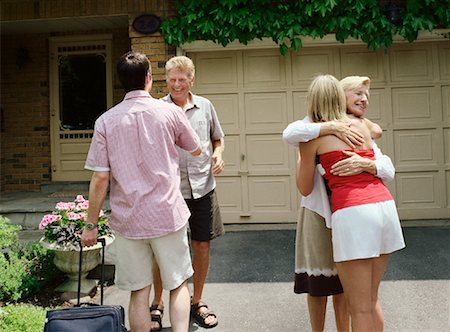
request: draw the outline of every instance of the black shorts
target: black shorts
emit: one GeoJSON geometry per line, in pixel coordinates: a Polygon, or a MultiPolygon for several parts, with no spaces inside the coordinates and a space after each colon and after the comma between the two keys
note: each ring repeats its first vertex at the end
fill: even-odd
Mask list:
{"type": "Polygon", "coordinates": [[[225,233],[221,217],[220,210],[215,190],[213,190],[201,198],[195,199],[185,199],[191,213],[189,220],[190,232],[190,236],[192,240],[201,241],[209,241],[225,233]]]}

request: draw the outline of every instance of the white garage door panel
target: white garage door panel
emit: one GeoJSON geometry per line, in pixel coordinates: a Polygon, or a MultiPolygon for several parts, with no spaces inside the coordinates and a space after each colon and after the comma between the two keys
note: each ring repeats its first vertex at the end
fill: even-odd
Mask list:
{"type": "Polygon", "coordinates": [[[306,99],[307,93],[305,92],[294,92],[293,95],[293,108],[294,116],[293,120],[303,119],[307,114],[307,106],[306,99]]]}
{"type": "Polygon", "coordinates": [[[291,221],[292,215],[291,197],[290,180],[290,176],[281,177],[265,176],[263,177],[249,177],[249,191],[248,193],[250,221],[257,222],[286,222],[291,221]]]}
{"type": "Polygon", "coordinates": [[[247,152],[247,161],[249,172],[252,175],[259,171],[264,171],[265,174],[280,174],[281,171],[288,175],[290,170],[289,159],[289,153],[288,146],[281,141],[279,134],[276,135],[249,135],[246,140],[247,152]]]}
{"type": "Polygon", "coordinates": [[[239,113],[238,94],[202,94],[202,96],[210,100],[214,106],[218,115],[222,128],[226,134],[239,134],[239,113]]]}
{"type": "Polygon", "coordinates": [[[394,111],[394,122],[397,123],[413,122],[417,125],[423,125],[424,122],[436,122],[440,121],[440,111],[438,113],[439,105],[434,102],[438,96],[434,92],[436,89],[432,87],[416,87],[414,88],[396,88],[392,89],[392,95],[394,111]]]}
{"type": "Polygon", "coordinates": [[[279,132],[284,129],[287,120],[286,93],[257,93],[255,94],[245,94],[245,117],[246,121],[245,126],[249,131],[274,132],[279,132]]]}
{"type": "Polygon", "coordinates": [[[439,207],[435,193],[438,186],[438,172],[412,172],[410,173],[401,173],[397,174],[398,192],[398,198],[397,203],[400,208],[406,207],[410,205],[414,207],[423,206],[421,207],[428,206],[439,207]]]}
{"type": "Polygon", "coordinates": [[[378,124],[384,129],[390,121],[390,116],[387,114],[386,93],[385,89],[381,89],[371,88],[370,92],[369,110],[364,116],[378,124]]]}
{"type": "Polygon", "coordinates": [[[428,168],[431,167],[437,167],[439,163],[440,157],[438,153],[440,150],[437,135],[435,130],[403,130],[394,132],[395,154],[396,167],[404,169],[405,167],[420,166],[428,168]]]}
{"type": "Polygon", "coordinates": [[[443,86],[442,89],[442,98],[443,116],[443,120],[450,124],[450,86],[443,86]]]}
{"type": "Polygon", "coordinates": [[[446,206],[448,210],[449,208],[449,212],[447,216],[450,217],[450,171],[446,171],[446,192],[447,202],[446,206]]]}
{"type": "Polygon", "coordinates": [[[365,47],[354,47],[350,48],[345,48],[341,49],[341,73],[340,77],[343,77],[355,75],[366,76],[370,77],[372,82],[376,82],[379,81],[384,82],[385,80],[383,59],[385,58],[381,50],[376,52],[371,52],[365,47]]]}
{"type": "Polygon", "coordinates": [[[397,193],[396,202],[400,216],[404,214],[404,218],[413,219],[422,218],[431,219],[437,212],[444,217],[449,218],[448,209],[444,208],[446,204],[445,196],[445,189],[441,182],[442,175],[437,172],[413,172],[409,173],[396,173],[397,193]]]}
{"type": "Polygon", "coordinates": [[[306,49],[301,52],[291,53],[292,68],[291,72],[292,78],[291,78],[293,86],[301,86],[307,88],[311,82],[311,81],[316,75],[326,73],[335,73],[335,57],[332,48],[312,48],[310,49],[306,49]]]}
{"type": "Polygon", "coordinates": [[[450,168],[450,128],[448,128],[444,130],[444,161],[446,165],[446,166],[450,168]]]}
{"type": "Polygon", "coordinates": [[[243,59],[244,65],[244,87],[277,86],[286,86],[286,78],[285,57],[280,54],[278,50],[274,49],[275,50],[246,52],[243,59]]]}
{"type": "Polygon", "coordinates": [[[232,53],[224,54],[221,52],[214,52],[212,53],[198,53],[193,59],[196,67],[195,84],[198,89],[214,89],[219,87],[224,88],[237,87],[237,77],[236,54],[232,53]]]}
{"type": "Polygon", "coordinates": [[[242,193],[241,178],[236,176],[237,177],[222,177],[224,176],[216,178],[217,186],[217,199],[219,200],[221,213],[239,213],[242,209],[242,193]]]}
{"type": "Polygon", "coordinates": [[[391,78],[392,82],[418,81],[416,82],[432,81],[434,77],[433,72],[433,66],[432,45],[428,43],[423,43],[412,46],[413,45],[394,45],[390,50],[392,64],[391,67],[391,78]]]}
{"type": "Polygon", "coordinates": [[[443,44],[438,46],[439,48],[440,74],[441,79],[443,80],[450,81],[450,43],[446,43],[445,45],[443,44]]]}

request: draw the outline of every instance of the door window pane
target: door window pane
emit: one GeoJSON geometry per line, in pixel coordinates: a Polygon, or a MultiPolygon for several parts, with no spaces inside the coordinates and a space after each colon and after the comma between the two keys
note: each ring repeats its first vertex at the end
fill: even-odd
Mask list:
{"type": "Polygon", "coordinates": [[[79,54],[63,56],[60,60],[59,70],[60,108],[61,129],[82,130],[93,129],[95,120],[107,109],[106,94],[106,64],[104,55],[100,54],[79,54]]]}

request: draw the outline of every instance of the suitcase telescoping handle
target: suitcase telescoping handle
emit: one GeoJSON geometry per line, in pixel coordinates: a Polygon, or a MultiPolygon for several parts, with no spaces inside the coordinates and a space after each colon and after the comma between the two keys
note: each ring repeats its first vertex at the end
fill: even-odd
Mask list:
{"type": "MultiPolygon", "coordinates": [[[[105,250],[106,242],[105,238],[99,238],[96,240],[102,244],[102,251],[101,272],[101,276],[100,280],[101,290],[101,297],[100,304],[103,305],[104,289],[104,276],[105,254],[105,250]]],[[[80,244],[79,265],[78,281],[77,300],[77,306],[80,306],[81,288],[81,276],[83,257],[82,252],[83,254],[83,248],[80,240],[80,244]]]]}

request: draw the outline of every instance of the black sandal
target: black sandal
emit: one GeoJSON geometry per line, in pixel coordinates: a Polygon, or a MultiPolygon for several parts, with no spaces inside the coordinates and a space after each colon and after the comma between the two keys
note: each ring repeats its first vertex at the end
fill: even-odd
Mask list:
{"type": "Polygon", "coordinates": [[[218,325],[218,320],[216,315],[213,311],[209,310],[208,306],[204,303],[203,302],[199,302],[199,303],[191,305],[191,315],[195,320],[198,325],[204,328],[212,328],[218,325]],[[212,316],[216,319],[211,324],[207,324],[205,323],[206,319],[211,316],[212,316]],[[200,307],[201,308],[206,308],[207,310],[203,312],[199,312],[200,307]]]}
{"type": "Polygon", "coordinates": [[[162,320],[164,312],[164,307],[159,307],[159,305],[157,304],[152,304],[150,308],[150,312],[157,311],[161,312],[159,313],[151,313],[151,321],[156,322],[159,324],[159,328],[153,328],[149,331],[161,331],[162,329],[162,320]]]}

